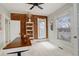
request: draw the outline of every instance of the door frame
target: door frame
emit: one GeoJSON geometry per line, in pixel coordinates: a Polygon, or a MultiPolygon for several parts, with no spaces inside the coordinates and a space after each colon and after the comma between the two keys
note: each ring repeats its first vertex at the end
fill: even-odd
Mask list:
{"type": "Polygon", "coordinates": [[[38,25],[38,39],[46,39],[46,30],[47,29],[46,26],[45,24],[45,28],[46,28],[45,31],[45,38],[40,38],[39,35],[40,37],[39,33],[40,35],[39,31],[40,33],[39,28],[39,21],[45,21],[45,23],[46,24],[46,18],[42,19],[44,18],[39,18],[37,19],[38,23],[37,21],[38,25]]]}

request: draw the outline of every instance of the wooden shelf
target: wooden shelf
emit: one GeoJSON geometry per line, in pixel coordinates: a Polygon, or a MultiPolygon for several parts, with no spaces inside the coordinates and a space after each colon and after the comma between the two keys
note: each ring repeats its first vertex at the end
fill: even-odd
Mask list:
{"type": "Polygon", "coordinates": [[[32,26],[25,26],[28,27],[34,27],[32,26]]]}
{"type": "Polygon", "coordinates": [[[28,31],[34,31],[32,30],[25,30],[28,31]]]}
{"type": "Polygon", "coordinates": [[[26,24],[29,23],[29,24],[34,22],[26,22],[26,24]]]}
{"type": "Polygon", "coordinates": [[[34,23],[32,22],[26,22],[26,31],[27,35],[30,39],[34,39],[34,23]]]}

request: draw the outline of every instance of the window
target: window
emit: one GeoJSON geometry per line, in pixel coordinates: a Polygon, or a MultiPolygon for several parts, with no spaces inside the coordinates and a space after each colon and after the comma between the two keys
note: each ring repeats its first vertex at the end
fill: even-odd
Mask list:
{"type": "Polygon", "coordinates": [[[64,15],[66,16],[59,17],[57,20],[57,38],[62,40],[69,41],[70,41],[71,37],[70,24],[70,16],[68,15],[64,15]]]}

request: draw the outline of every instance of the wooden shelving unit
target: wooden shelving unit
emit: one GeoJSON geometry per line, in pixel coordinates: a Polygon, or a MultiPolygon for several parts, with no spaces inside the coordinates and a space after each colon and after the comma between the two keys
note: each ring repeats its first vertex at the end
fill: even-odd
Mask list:
{"type": "Polygon", "coordinates": [[[34,22],[26,22],[26,33],[29,38],[30,39],[34,39],[34,22]]]}

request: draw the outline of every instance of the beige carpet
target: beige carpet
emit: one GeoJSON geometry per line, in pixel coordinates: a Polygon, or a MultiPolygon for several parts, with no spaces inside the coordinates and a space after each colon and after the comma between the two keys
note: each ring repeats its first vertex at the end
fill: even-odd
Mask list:
{"type": "Polygon", "coordinates": [[[16,56],[18,54],[7,54],[7,53],[20,50],[25,50],[29,49],[29,51],[25,52],[22,53],[22,56],[70,56],[71,54],[60,49],[56,46],[47,41],[42,41],[44,42],[40,41],[33,41],[33,43],[32,41],[33,45],[28,47],[23,47],[19,48],[9,49],[2,51],[5,52],[1,55],[10,56],[16,56]]]}

